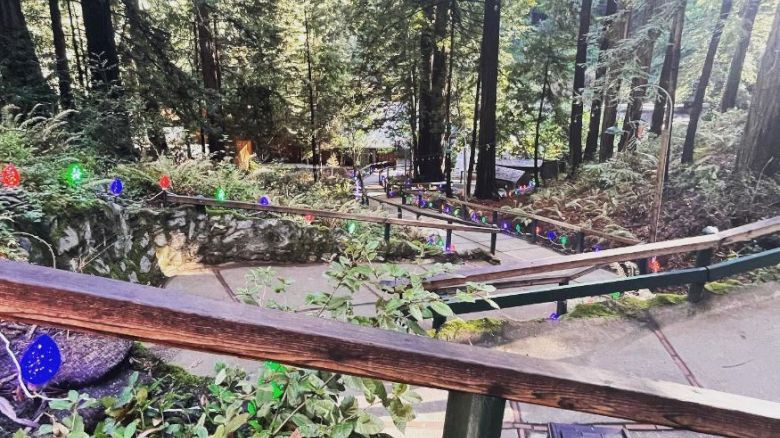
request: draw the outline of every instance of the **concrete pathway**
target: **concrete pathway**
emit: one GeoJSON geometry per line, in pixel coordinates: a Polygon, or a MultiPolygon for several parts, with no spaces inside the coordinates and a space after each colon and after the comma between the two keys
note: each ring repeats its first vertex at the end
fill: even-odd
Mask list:
{"type": "MultiPolygon", "coordinates": [[[[597,319],[552,321],[543,318],[550,309],[521,308],[516,314],[523,316],[510,323],[502,333],[487,341],[482,346],[530,356],[607,369],[633,376],[671,381],[772,400],[780,401],[780,379],[775,374],[780,359],[780,324],[776,324],[780,310],[780,285],[771,283],[745,289],[723,297],[717,297],[706,305],[694,308],[687,305],[652,310],[640,319],[597,319]]],[[[578,423],[625,429],[633,438],[689,438],[706,436],[652,425],[627,423],[623,420],[512,402],[506,405],[502,438],[547,438],[547,424],[551,422],[578,423]]],[[[237,300],[238,290],[246,285],[245,277],[254,267],[245,265],[224,265],[213,268],[192,268],[170,279],[166,288],[222,300],[237,300]]],[[[447,395],[445,391],[417,388],[424,400],[416,409],[417,417],[403,435],[393,427],[389,416],[382,417],[393,437],[425,438],[441,436],[447,395]]],[[[273,266],[277,275],[293,281],[285,294],[273,298],[294,307],[304,304],[305,294],[326,289],[324,274],[327,267],[322,264],[273,266]]],[[[154,350],[165,359],[200,375],[212,375],[214,366],[218,361],[241,367],[251,373],[261,363],[228,357],[158,347],[154,350]]],[[[370,313],[379,292],[366,287],[355,295],[356,310],[370,313]]],[[[409,268],[425,270],[425,264],[408,264],[409,268]]]]}

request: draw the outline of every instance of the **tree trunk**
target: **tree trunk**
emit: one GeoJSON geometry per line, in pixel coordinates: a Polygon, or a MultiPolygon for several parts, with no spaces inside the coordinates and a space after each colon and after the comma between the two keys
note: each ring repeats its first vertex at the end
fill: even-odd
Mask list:
{"type": "Polygon", "coordinates": [[[21,107],[23,111],[31,108],[37,103],[45,103],[53,100],[52,90],[48,86],[43,76],[39,62],[34,49],[34,44],[28,29],[26,21],[21,8],[20,0],[0,0],[0,79],[0,105],[12,103],[21,107]]]}
{"type": "MultiPolygon", "coordinates": [[[[616,0],[607,0],[606,2],[604,15],[606,20],[602,29],[602,34],[599,41],[599,67],[596,72],[595,83],[598,84],[604,80],[607,70],[605,63],[605,54],[610,46],[610,37],[609,33],[610,26],[617,23],[612,23],[613,15],[616,14],[618,5],[616,0]]],[[[600,127],[603,97],[595,97],[592,102],[591,105],[588,135],[584,152],[584,161],[594,161],[597,152],[600,127]]]]}
{"type": "Polygon", "coordinates": [[[744,171],[748,170],[770,176],[780,173],[780,120],[780,58],[780,4],[776,7],[774,21],[764,54],[762,58],[746,126],[742,139],[737,159],[738,169],[744,171]]]}
{"type": "Polygon", "coordinates": [[[423,11],[427,22],[421,33],[421,54],[419,108],[420,117],[417,161],[420,174],[420,181],[441,181],[444,177],[441,167],[443,156],[443,139],[445,131],[445,111],[444,92],[447,74],[445,53],[441,44],[447,36],[450,1],[425,0],[423,11]]]}
{"type": "Polygon", "coordinates": [[[110,0],[82,0],[82,12],[87,42],[87,58],[91,73],[91,82],[92,88],[108,91],[114,86],[121,86],[119,67],[119,61],[115,43],[110,4],[110,0]]]}
{"type": "Polygon", "coordinates": [[[693,163],[694,149],[694,142],[699,120],[701,113],[708,84],[713,67],[715,56],[717,51],[724,26],[732,7],[732,0],[723,0],[721,6],[720,14],[712,35],[704,62],[702,72],[695,93],[690,112],[690,119],[683,147],[682,158],[682,164],[693,163]]]}
{"type": "MultiPolygon", "coordinates": [[[[659,34],[658,30],[654,29],[648,33],[647,40],[642,43],[638,48],[637,56],[641,74],[633,77],[631,81],[630,97],[625,114],[623,125],[623,131],[618,148],[619,152],[625,150],[634,139],[639,138],[642,114],[642,108],[647,91],[646,88],[651,67],[655,41],[659,34]]],[[[643,9],[638,14],[640,18],[634,21],[637,29],[646,24],[651,20],[655,12],[656,0],[649,0],[643,9]]]]}
{"type": "Polygon", "coordinates": [[[455,26],[454,1],[451,10],[452,18],[450,24],[450,49],[448,63],[448,69],[445,105],[446,111],[445,124],[446,130],[444,151],[446,190],[446,197],[452,197],[452,133],[451,114],[452,92],[453,71],[455,50],[455,26]]]}
{"type": "Polygon", "coordinates": [[[62,28],[61,17],[58,0],[49,0],[49,6],[54,45],[55,49],[56,67],[60,97],[60,101],[62,108],[70,109],[73,108],[73,100],[70,82],[70,76],[67,57],[65,36],[62,28]]]}
{"type": "Polygon", "coordinates": [[[223,131],[220,116],[219,78],[215,44],[210,25],[210,7],[207,0],[195,0],[195,10],[198,35],[199,57],[204,88],[212,93],[207,100],[206,116],[207,120],[207,138],[210,153],[215,161],[221,161],[226,155],[226,150],[222,135],[223,131]]]}
{"type": "Polygon", "coordinates": [[[585,75],[587,56],[587,36],[590,28],[591,10],[592,3],[591,0],[582,0],[581,5],[577,46],[574,75],[571,112],[569,130],[569,148],[571,163],[571,168],[570,175],[574,175],[579,166],[582,161],[582,119],[583,111],[582,92],[585,86],[585,75]]]}
{"type": "MultiPolygon", "coordinates": [[[[604,94],[604,105],[602,125],[600,130],[601,134],[601,140],[599,150],[599,162],[604,162],[608,160],[612,157],[614,150],[615,128],[617,121],[617,108],[621,85],[620,80],[616,81],[614,85],[609,82],[610,70],[607,73],[607,88],[604,94]]],[[[628,11],[619,19],[619,23],[614,26],[614,34],[610,35],[611,39],[618,40],[627,38],[631,20],[631,13],[628,11]]]]}
{"type": "Polygon", "coordinates": [[[80,34],[77,27],[74,23],[74,15],[71,0],[66,0],[71,38],[74,54],[74,60],[75,60],[79,83],[82,89],[86,89],[85,76],[84,70],[82,64],[82,53],[83,53],[80,34]]]}
{"type": "Polygon", "coordinates": [[[761,0],[747,0],[742,14],[741,29],[739,40],[732,59],[728,77],[723,94],[720,109],[722,113],[736,106],[736,101],[744,62],[748,47],[750,43],[754,23],[760,4],[761,0]]]}
{"type": "Polygon", "coordinates": [[[543,86],[541,93],[537,118],[536,123],[534,142],[534,164],[533,168],[534,176],[534,182],[536,186],[539,186],[539,168],[538,164],[539,158],[539,154],[540,126],[542,121],[544,104],[548,84],[549,72],[549,56],[545,63],[544,71],[543,86]]]}
{"type": "Polygon", "coordinates": [[[411,135],[410,156],[410,165],[412,173],[414,179],[417,179],[419,175],[418,161],[416,158],[418,151],[419,142],[418,139],[418,125],[417,127],[418,113],[416,91],[418,87],[414,66],[411,65],[408,80],[409,119],[411,135]]]}
{"type": "Polygon", "coordinates": [[[471,195],[472,178],[475,162],[478,128],[478,123],[480,116],[481,83],[481,71],[478,71],[476,82],[476,87],[474,109],[472,129],[472,136],[470,146],[470,150],[467,177],[466,189],[464,195],[464,199],[468,199],[471,195]]]}
{"type": "MultiPolygon", "coordinates": [[[[684,26],[685,14],[687,4],[687,0],[682,0],[676,13],[671,27],[662,69],[660,74],[658,86],[668,92],[672,100],[675,100],[677,81],[681,51],[681,39],[684,26]]],[[[661,134],[664,124],[670,122],[665,119],[667,99],[663,93],[659,93],[656,99],[653,112],[650,131],[658,135],[661,134]]]]}
{"type": "MultiPolygon", "coordinates": [[[[316,130],[316,106],[314,92],[313,74],[310,41],[310,29],[308,17],[308,12],[304,9],[305,43],[305,56],[307,67],[307,87],[309,100],[310,120],[310,144],[312,156],[312,170],[315,183],[319,177],[319,171],[318,166],[321,164],[319,159],[316,130]]],[[[357,157],[353,157],[353,164],[357,166],[357,157]]]]}
{"type": "Polygon", "coordinates": [[[482,93],[479,138],[479,158],[477,164],[477,179],[475,195],[478,199],[489,199],[497,196],[497,188],[495,176],[496,150],[496,109],[498,69],[500,14],[501,0],[485,0],[485,9],[482,40],[481,61],[482,93]]]}

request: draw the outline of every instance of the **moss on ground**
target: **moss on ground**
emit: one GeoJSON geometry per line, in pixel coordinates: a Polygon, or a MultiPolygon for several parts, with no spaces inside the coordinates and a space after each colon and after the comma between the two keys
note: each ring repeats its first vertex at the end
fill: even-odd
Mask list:
{"type": "Polygon", "coordinates": [[[680,304],[686,301],[685,295],[667,294],[657,294],[649,300],[644,300],[631,296],[624,296],[617,300],[607,300],[600,302],[588,304],[581,304],[576,306],[574,310],[564,317],[569,318],[617,317],[620,316],[633,317],[643,311],[656,307],[680,304]]]}
{"type": "Polygon", "coordinates": [[[483,318],[474,320],[466,320],[456,319],[446,322],[435,336],[436,338],[446,340],[453,340],[459,337],[466,336],[471,337],[485,335],[494,335],[500,333],[506,321],[495,318],[483,318]]]}

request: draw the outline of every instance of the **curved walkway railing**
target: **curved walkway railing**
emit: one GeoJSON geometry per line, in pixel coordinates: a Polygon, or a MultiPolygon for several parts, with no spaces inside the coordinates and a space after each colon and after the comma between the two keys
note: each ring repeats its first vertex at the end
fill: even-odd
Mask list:
{"type": "Polygon", "coordinates": [[[178,347],[261,360],[269,359],[292,365],[450,390],[444,437],[495,438],[500,434],[502,413],[506,400],[510,400],[590,413],[738,438],[767,438],[780,436],[780,404],[726,393],[672,383],[630,377],[609,371],[593,369],[427,338],[235,303],[228,303],[178,292],[24,264],[0,260],[0,318],[112,335],[178,347]]]}

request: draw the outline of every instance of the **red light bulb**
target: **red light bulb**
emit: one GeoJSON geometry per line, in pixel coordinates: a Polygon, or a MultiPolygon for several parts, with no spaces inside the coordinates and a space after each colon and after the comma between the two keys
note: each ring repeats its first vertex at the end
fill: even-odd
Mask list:
{"type": "Polygon", "coordinates": [[[7,164],[3,169],[0,175],[0,179],[2,182],[3,186],[10,187],[19,187],[21,180],[20,174],[17,168],[12,164],[7,164]]]}
{"type": "Polygon", "coordinates": [[[171,182],[171,178],[167,175],[162,175],[159,180],[159,184],[162,190],[169,190],[172,186],[171,182]]]}

